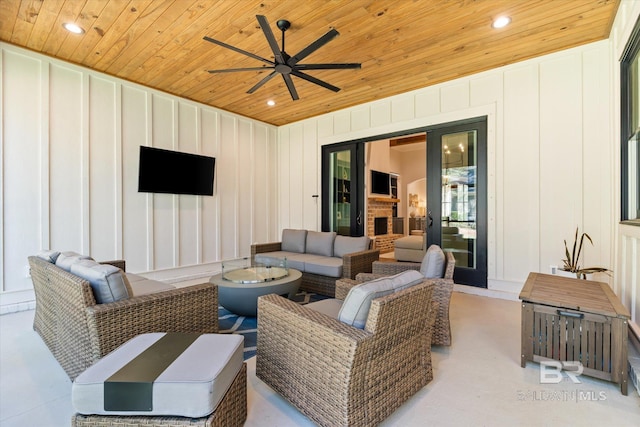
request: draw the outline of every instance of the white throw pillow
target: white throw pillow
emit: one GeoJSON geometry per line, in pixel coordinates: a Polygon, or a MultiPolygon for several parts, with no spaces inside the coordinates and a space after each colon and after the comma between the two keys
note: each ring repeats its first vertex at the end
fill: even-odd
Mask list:
{"type": "Polygon", "coordinates": [[[347,324],[362,329],[365,327],[369,311],[373,300],[424,282],[424,276],[419,272],[415,270],[409,270],[392,276],[387,276],[357,285],[351,288],[339,312],[338,319],[347,324]]]}
{"type": "Polygon", "coordinates": [[[71,273],[84,279],[90,282],[97,304],[113,302],[129,298],[129,296],[123,275],[122,270],[112,265],[104,264],[100,264],[92,260],[81,260],[71,265],[71,273]]]}
{"type": "Polygon", "coordinates": [[[420,271],[425,278],[440,278],[444,277],[445,263],[446,259],[444,253],[440,247],[436,245],[431,245],[424,256],[421,264],[420,271]]]}

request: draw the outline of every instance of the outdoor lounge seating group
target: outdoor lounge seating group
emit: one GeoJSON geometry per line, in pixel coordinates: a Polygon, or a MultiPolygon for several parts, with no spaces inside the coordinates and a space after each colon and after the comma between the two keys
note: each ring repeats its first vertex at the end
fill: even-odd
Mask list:
{"type": "MultiPolygon", "coordinates": [[[[370,248],[371,240],[305,230],[283,230],[282,242],[251,246],[254,262],[269,263],[286,259],[289,267],[303,270],[302,286],[330,297],[305,306],[273,293],[258,298],[258,339],[255,375],[316,423],[325,426],[376,426],[432,379],[431,345],[451,345],[451,334],[448,316],[455,259],[436,246],[430,247],[421,263],[392,263],[378,261],[378,251],[370,248]]],[[[76,412],[71,425],[203,425],[242,426],[247,415],[246,365],[242,360],[242,336],[218,334],[218,296],[216,284],[207,283],[179,288],[125,272],[125,261],[97,262],[87,256],[69,252],[44,251],[29,258],[36,299],[34,328],[73,381],[72,398],[76,412]]]]}

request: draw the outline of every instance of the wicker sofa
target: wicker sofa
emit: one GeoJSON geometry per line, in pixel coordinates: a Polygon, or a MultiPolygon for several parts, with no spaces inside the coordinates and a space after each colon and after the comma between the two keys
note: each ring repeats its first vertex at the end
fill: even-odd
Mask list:
{"type": "Polygon", "coordinates": [[[258,340],[256,364],[256,375],[319,426],[371,426],[378,425],[432,379],[430,341],[432,310],[424,310],[432,305],[433,282],[426,281],[405,289],[373,300],[367,315],[364,329],[357,328],[319,311],[300,305],[274,294],[259,297],[258,306],[258,340]]]}
{"type": "Polygon", "coordinates": [[[273,243],[253,244],[251,248],[251,256],[252,262],[268,264],[279,264],[286,258],[287,266],[302,271],[302,281],[300,289],[333,297],[335,293],[335,283],[337,279],[344,278],[354,279],[358,273],[370,273],[373,262],[379,259],[379,250],[371,249],[372,241],[367,237],[351,237],[338,235],[334,232],[321,232],[302,230],[284,229],[282,233],[282,241],[273,243]]]}
{"type": "MultiPolygon", "coordinates": [[[[30,256],[28,260],[36,298],[36,307],[33,327],[43,340],[69,377],[73,379],[99,359],[136,335],[151,332],[189,332],[214,333],[218,331],[218,317],[217,286],[208,283],[177,289],[170,285],[140,279],[140,276],[131,276],[133,295],[115,302],[98,304],[90,282],[39,256],[30,256]],[[154,287],[161,291],[153,293],[154,287]]],[[[104,263],[125,270],[125,260],[104,263]]]]}
{"type": "MultiPolygon", "coordinates": [[[[446,263],[444,273],[442,278],[433,278],[428,280],[434,284],[433,300],[437,305],[438,309],[435,317],[435,323],[432,335],[432,345],[451,346],[451,330],[449,314],[450,304],[451,297],[454,285],[453,278],[456,260],[451,252],[445,251],[446,263]]],[[[372,266],[372,273],[368,274],[358,274],[355,280],[347,280],[341,279],[341,285],[337,289],[336,298],[344,299],[348,292],[349,288],[359,283],[386,276],[394,275],[407,270],[421,270],[421,264],[412,262],[387,262],[375,261],[372,266]]]]}

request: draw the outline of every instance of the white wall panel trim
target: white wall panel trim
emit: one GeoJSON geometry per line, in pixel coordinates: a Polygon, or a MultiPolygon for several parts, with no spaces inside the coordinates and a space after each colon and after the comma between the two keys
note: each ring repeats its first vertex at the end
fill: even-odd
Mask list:
{"type": "MultiPolygon", "coordinates": [[[[5,140],[4,113],[4,85],[0,84],[0,161],[0,165],[2,168],[2,173],[0,173],[0,225],[5,223],[4,216],[4,190],[5,186],[4,171],[4,157],[5,140]]],[[[0,297],[6,291],[5,282],[5,261],[4,244],[0,244],[0,297]]],[[[4,76],[4,70],[5,54],[4,50],[0,49],[0,76],[4,76]]],[[[5,242],[4,232],[4,224],[0,227],[0,242],[5,242]]]]}
{"type": "MultiPolygon", "coordinates": [[[[203,240],[202,236],[203,232],[203,217],[202,219],[203,202],[202,197],[198,197],[196,201],[197,206],[196,219],[197,223],[196,242],[196,262],[200,265],[203,261],[203,240]]],[[[197,130],[195,134],[196,139],[195,143],[198,154],[203,152],[202,141],[202,109],[198,106],[196,110],[195,121],[196,121],[195,126],[197,130]]]]}
{"type": "Polygon", "coordinates": [[[40,136],[40,165],[41,169],[40,180],[40,208],[41,240],[40,245],[41,249],[50,249],[50,243],[50,175],[49,171],[50,153],[50,141],[49,137],[50,119],[50,64],[45,61],[41,61],[41,71],[42,75],[40,92],[41,96],[40,105],[42,110],[40,112],[41,119],[40,136]]]}
{"type": "Polygon", "coordinates": [[[123,259],[123,166],[123,149],[122,126],[122,84],[117,83],[115,89],[115,105],[116,107],[114,120],[116,129],[114,134],[116,139],[115,144],[115,197],[114,204],[116,225],[115,226],[114,245],[116,252],[114,255],[116,259],[123,259]]]}
{"type": "MultiPolygon", "coordinates": [[[[222,251],[221,224],[221,205],[220,201],[218,172],[219,170],[219,160],[216,160],[216,168],[214,180],[214,196],[217,201],[218,207],[215,211],[216,221],[216,228],[218,232],[215,234],[217,252],[216,255],[218,259],[221,257],[222,251]]],[[[219,113],[215,115],[216,124],[215,147],[215,152],[218,159],[221,149],[220,145],[221,143],[221,118],[219,113]]]]}
{"type": "Polygon", "coordinates": [[[80,170],[82,183],[81,184],[81,219],[82,223],[81,230],[81,253],[89,253],[91,247],[90,234],[90,184],[91,186],[89,171],[90,155],[89,151],[90,137],[90,116],[91,76],[88,74],[83,74],[82,81],[81,133],[81,163],[80,170]]]}
{"type": "MultiPolygon", "coordinates": [[[[146,222],[147,226],[146,235],[147,239],[146,244],[147,261],[146,262],[148,271],[155,270],[155,264],[154,223],[154,195],[151,193],[145,193],[144,196],[146,199],[146,222]]],[[[153,123],[153,92],[146,92],[146,112],[145,116],[146,120],[146,137],[145,146],[152,146],[154,138],[153,123]]]]}
{"type": "MultiPolygon", "coordinates": [[[[179,204],[181,195],[172,195],[172,216],[173,254],[172,267],[178,266],[180,262],[181,245],[180,234],[180,206],[179,204]]],[[[172,149],[177,151],[179,148],[179,104],[177,100],[172,98],[171,100],[172,118],[172,149]]]]}

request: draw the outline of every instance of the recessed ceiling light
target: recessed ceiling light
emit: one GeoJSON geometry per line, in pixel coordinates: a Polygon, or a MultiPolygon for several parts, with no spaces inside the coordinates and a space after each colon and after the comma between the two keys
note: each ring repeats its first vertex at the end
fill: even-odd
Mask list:
{"type": "Polygon", "coordinates": [[[276,102],[272,100],[268,100],[267,103],[267,105],[272,106],[273,106],[277,103],[276,102]]]}
{"type": "Polygon", "coordinates": [[[492,27],[496,29],[502,28],[506,26],[511,22],[511,18],[507,16],[501,16],[494,20],[492,24],[492,27]]]}
{"type": "Polygon", "coordinates": [[[69,31],[75,34],[83,34],[85,31],[79,26],[75,24],[71,23],[67,23],[63,24],[63,27],[69,31]]]}

